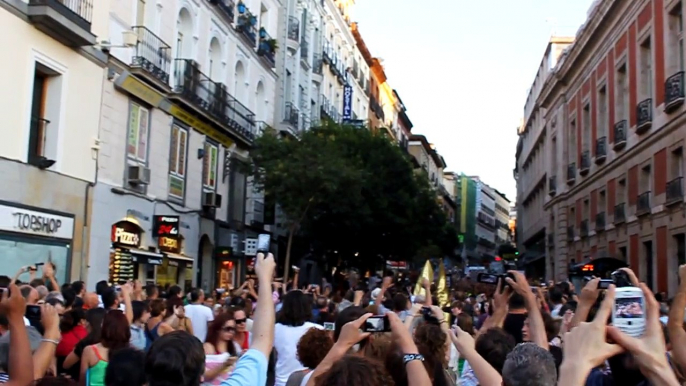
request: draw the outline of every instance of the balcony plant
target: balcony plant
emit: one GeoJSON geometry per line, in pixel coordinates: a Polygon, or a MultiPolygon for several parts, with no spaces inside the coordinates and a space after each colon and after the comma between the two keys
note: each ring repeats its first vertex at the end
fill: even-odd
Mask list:
{"type": "Polygon", "coordinates": [[[267,36],[267,32],[265,28],[264,27],[260,27],[259,32],[259,37],[262,38],[266,38],[267,36]]]}
{"type": "Polygon", "coordinates": [[[246,8],[245,4],[241,1],[240,0],[238,4],[237,5],[238,12],[242,14],[245,13],[247,8],[246,8]]]}
{"type": "Polygon", "coordinates": [[[270,48],[271,52],[276,52],[276,51],[278,48],[278,42],[276,39],[272,38],[271,38],[266,41],[270,48]]]}

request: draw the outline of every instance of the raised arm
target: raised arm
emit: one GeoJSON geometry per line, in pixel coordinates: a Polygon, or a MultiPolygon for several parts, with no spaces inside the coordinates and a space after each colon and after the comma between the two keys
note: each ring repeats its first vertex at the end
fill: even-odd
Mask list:
{"type": "Polygon", "coordinates": [[[264,284],[259,286],[259,291],[257,305],[254,315],[253,334],[253,340],[251,345],[251,349],[255,349],[264,354],[266,358],[269,358],[273,346],[275,322],[275,310],[272,298],[271,286],[266,283],[271,283],[275,267],[274,256],[270,252],[266,257],[261,252],[256,258],[255,270],[258,277],[259,282],[264,284]]]}

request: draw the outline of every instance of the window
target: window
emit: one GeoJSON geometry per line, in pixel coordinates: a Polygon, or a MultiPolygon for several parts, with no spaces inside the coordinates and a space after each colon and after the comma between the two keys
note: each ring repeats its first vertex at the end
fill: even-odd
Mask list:
{"type": "Polygon", "coordinates": [[[58,136],[62,82],[62,78],[58,72],[36,61],[34,73],[28,147],[27,152],[27,158],[28,162],[41,168],[48,168],[54,164],[53,160],[57,158],[58,136]]]}
{"type": "Polygon", "coordinates": [[[137,0],[137,4],[136,25],[138,26],[145,26],[145,14],[146,0],[137,0]]]}
{"type": "Polygon", "coordinates": [[[149,128],[149,110],[136,103],[131,102],[129,115],[129,130],[127,142],[127,157],[132,160],[142,163],[146,163],[147,159],[147,144],[149,128]]]}
{"type": "Polygon", "coordinates": [[[569,151],[569,155],[570,163],[575,161],[576,160],[577,148],[577,141],[576,122],[575,120],[571,120],[570,124],[569,137],[569,143],[570,149],[568,149],[569,151]]]}
{"type": "Polygon", "coordinates": [[[553,171],[557,171],[557,146],[558,148],[557,142],[557,138],[553,136],[552,141],[551,161],[552,169],[553,171]]]}
{"type": "Polygon", "coordinates": [[[671,163],[670,167],[671,173],[672,178],[683,177],[683,147],[678,147],[672,151],[671,163]]]}
{"type": "Polygon", "coordinates": [[[45,140],[47,128],[50,122],[44,116],[44,111],[47,77],[40,72],[36,71],[34,75],[34,81],[30,135],[28,157],[29,163],[35,163],[39,157],[45,156],[45,140]]]}
{"type": "Polygon", "coordinates": [[[171,198],[183,200],[185,196],[185,182],[186,164],[187,150],[188,132],[187,130],[176,125],[172,125],[172,129],[170,145],[169,184],[169,194],[171,198]]]}
{"type": "Polygon", "coordinates": [[[639,91],[642,98],[652,98],[652,58],[650,37],[647,37],[641,45],[640,52],[640,82],[639,91]]]}
{"type": "Polygon", "coordinates": [[[616,198],[616,202],[620,204],[624,204],[626,202],[625,198],[627,193],[627,183],[625,178],[623,178],[618,181],[618,187],[616,193],[617,197],[616,198]]]}
{"type": "Polygon", "coordinates": [[[231,198],[231,205],[229,212],[230,219],[236,222],[244,223],[245,219],[246,205],[246,192],[247,180],[246,175],[241,172],[242,168],[240,166],[238,161],[234,159],[232,162],[230,182],[231,190],[230,194],[231,198]]]}
{"type": "Polygon", "coordinates": [[[641,170],[640,178],[639,183],[639,190],[640,188],[639,194],[651,191],[651,166],[649,165],[645,165],[641,170]]]}
{"type": "Polygon", "coordinates": [[[590,149],[591,135],[591,129],[590,104],[586,104],[583,108],[582,116],[583,120],[583,127],[582,150],[584,151],[590,149]]]}
{"type": "Polygon", "coordinates": [[[673,72],[680,71],[684,71],[684,53],[683,30],[683,14],[681,1],[670,11],[669,26],[673,47],[678,48],[671,53],[670,68],[673,72]]]}
{"type": "Polygon", "coordinates": [[[617,118],[616,122],[627,119],[627,109],[628,97],[627,79],[628,81],[626,63],[624,63],[617,70],[615,99],[616,97],[616,114],[617,118]]]}
{"type": "Polygon", "coordinates": [[[203,169],[203,189],[208,190],[215,191],[217,181],[216,181],[218,162],[218,147],[210,142],[205,142],[204,148],[203,169]]]}
{"type": "Polygon", "coordinates": [[[603,85],[600,89],[598,95],[598,103],[597,120],[598,124],[597,131],[597,137],[599,138],[607,135],[608,124],[607,109],[607,104],[608,102],[606,86],[603,85]]]}
{"type": "Polygon", "coordinates": [[[601,190],[599,193],[599,197],[598,201],[597,206],[599,212],[604,212],[606,207],[606,192],[605,190],[601,190]]]}

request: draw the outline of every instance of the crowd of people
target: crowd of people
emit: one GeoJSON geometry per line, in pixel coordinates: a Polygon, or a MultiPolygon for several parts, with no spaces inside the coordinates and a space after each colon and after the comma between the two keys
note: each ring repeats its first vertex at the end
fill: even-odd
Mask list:
{"type": "Polygon", "coordinates": [[[259,254],[255,264],[255,277],[229,293],[206,295],[200,288],[185,292],[177,285],[163,290],[133,282],[114,287],[106,282],[97,283],[95,292],[88,292],[83,282],[57,284],[52,264],[43,265],[40,279],[34,266],[25,268],[14,277],[0,276],[2,295],[0,311],[0,382],[12,385],[165,386],[225,385],[230,386],[375,386],[480,385],[484,386],[621,385],[682,386],[686,367],[686,331],[683,324],[686,305],[686,266],[680,267],[680,288],[671,300],[663,294],[657,297],[628,269],[623,269],[631,284],[644,292],[644,304],[629,304],[644,316],[645,328],[641,337],[629,336],[609,322],[617,309],[614,285],[598,290],[599,279],[593,277],[578,292],[569,281],[531,286],[522,272],[511,271],[492,286],[473,284],[468,277],[453,281],[448,302],[439,305],[434,284],[419,278],[419,290],[413,294],[406,279],[396,280],[391,273],[363,283],[354,274],[342,288],[324,282],[297,289],[298,276],[285,283],[274,279],[275,264],[273,256],[259,254]]]}

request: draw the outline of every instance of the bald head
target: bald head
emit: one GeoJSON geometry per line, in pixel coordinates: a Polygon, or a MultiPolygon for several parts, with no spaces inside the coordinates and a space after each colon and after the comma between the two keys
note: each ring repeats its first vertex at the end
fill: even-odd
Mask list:
{"type": "Polygon", "coordinates": [[[29,285],[24,285],[20,287],[21,295],[25,298],[27,306],[28,305],[37,305],[39,298],[40,300],[40,296],[37,290],[29,285]]]}
{"type": "Polygon", "coordinates": [[[93,309],[98,308],[99,302],[98,296],[96,293],[88,292],[83,296],[84,307],[88,309],[93,309]]]}

